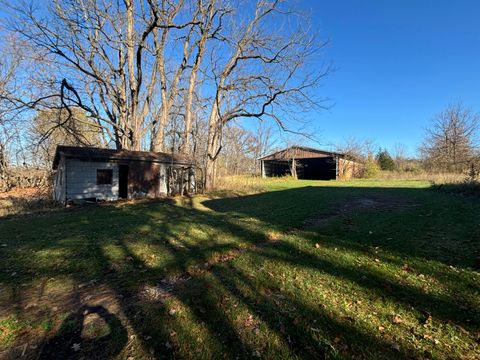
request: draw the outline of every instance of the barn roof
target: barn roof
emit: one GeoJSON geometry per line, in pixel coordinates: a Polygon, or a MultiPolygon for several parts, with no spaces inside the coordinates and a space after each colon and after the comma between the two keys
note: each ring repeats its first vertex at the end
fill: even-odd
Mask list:
{"type": "Polygon", "coordinates": [[[159,162],[168,163],[172,162],[183,164],[193,164],[192,160],[186,156],[178,155],[174,155],[162,152],[153,152],[111,149],[90,147],[82,147],[58,145],[55,154],[53,162],[53,169],[56,169],[62,155],[68,158],[74,158],[94,161],[107,160],[131,160],[136,161],[159,162]]]}
{"type": "Polygon", "coordinates": [[[289,160],[294,158],[297,159],[308,158],[323,157],[338,156],[343,157],[346,155],[341,153],[330,151],[301,146],[293,146],[286,148],[265,156],[258,160],[289,160]]]}

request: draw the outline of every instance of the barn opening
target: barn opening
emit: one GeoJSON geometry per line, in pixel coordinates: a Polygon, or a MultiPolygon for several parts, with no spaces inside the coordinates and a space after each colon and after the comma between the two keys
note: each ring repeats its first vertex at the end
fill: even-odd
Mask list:
{"type": "Polygon", "coordinates": [[[335,159],[329,158],[312,158],[308,159],[304,159],[298,160],[297,165],[297,176],[299,179],[316,180],[329,180],[336,179],[336,163],[335,159]]]}
{"type": "Polygon", "coordinates": [[[341,178],[345,179],[356,176],[361,165],[351,160],[347,160],[344,154],[328,151],[298,146],[293,146],[268,155],[260,159],[261,167],[262,177],[279,177],[288,175],[292,175],[299,179],[314,180],[333,180],[341,178]]]}

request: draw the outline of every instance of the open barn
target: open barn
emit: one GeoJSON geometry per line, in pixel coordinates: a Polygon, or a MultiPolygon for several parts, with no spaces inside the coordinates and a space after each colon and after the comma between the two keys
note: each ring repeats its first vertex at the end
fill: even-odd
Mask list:
{"type": "Polygon", "coordinates": [[[292,146],[281,150],[260,158],[262,177],[277,177],[291,175],[299,179],[320,180],[327,180],[348,179],[359,176],[362,167],[360,163],[348,158],[345,154],[300,146],[292,146]]]}

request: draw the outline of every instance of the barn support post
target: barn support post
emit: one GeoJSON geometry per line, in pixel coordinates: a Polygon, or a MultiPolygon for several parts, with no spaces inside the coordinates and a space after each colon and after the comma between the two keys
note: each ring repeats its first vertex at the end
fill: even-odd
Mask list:
{"type": "Polygon", "coordinates": [[[335,156],[335,165],[336,167],[335,172],[336,176],[335,180],[338,180],[339,178],[339,157],[337,156],[335,156]]]}
{"type": "Polygon", "coordinates": [[[292,159],[291,168],[291,174],[294,179],[298,179],[297,178],[296,161],[295,158],[292,159]]]}

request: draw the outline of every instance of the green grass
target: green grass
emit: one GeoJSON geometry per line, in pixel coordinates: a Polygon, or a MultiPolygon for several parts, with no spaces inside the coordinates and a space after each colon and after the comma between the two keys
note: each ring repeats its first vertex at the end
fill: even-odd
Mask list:
{"type": "Polygon", "coordinates": [[[259,193],[228,196],[229,191],[223,191],[210,198],[200,196],[176,201],[96,206],[0,221],[0,356],[17,357],[27,343],[26,357],[39,357],[129,358],[173,357],[186,358],[322,358],[389,359],[396,358],[475,359],[480,356],[480,275],[478,271],[480,251],[480,205],[477,199],[432,190],[425,181],[370,181],[334,182],[279,180],[258,181],[255,188],[259,193]]]}

